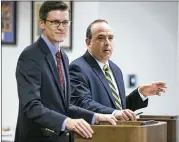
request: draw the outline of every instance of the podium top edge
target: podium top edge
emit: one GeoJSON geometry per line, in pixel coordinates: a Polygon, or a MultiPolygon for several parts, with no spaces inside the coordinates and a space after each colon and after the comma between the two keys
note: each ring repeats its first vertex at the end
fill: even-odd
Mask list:
{"type": "MultiPolygon", "coordinates": [[[[142,126],[146,125],[157,124],[158,122],[159,121],[151,120],[144,120],[140,121],[119,121],[118,120],[117,125],[125,125],[128,126],[126,125],[131,126],[142,126]]],[[[101,123],[97,126],[103,126],[106,125],[104,126],[110,125],[112,125],[108,122],[99,122],[101,123]]]]}
{"type": "Polygon", "coordinates": [[[111,124],[106,122],[96,125],[92,125],[92,127],[106,127],[107,128],[112,126],[113,127],[144,127],[153,126],[166,124],[166,122],[160,121],[149,120],[145,121],[137,121],[133,122],[135,121],[127,122],[117,122],[117,125],[111,125],[111,124]]]}
{"type": "Polygon", "coordinates": [[[172,119],[170,120],[174,119],[178,119],[179,117],[178,115],[140,115],[140,118],[138,119],[142,118],[146,119],[144,118],[151,119],[172,119]]]}

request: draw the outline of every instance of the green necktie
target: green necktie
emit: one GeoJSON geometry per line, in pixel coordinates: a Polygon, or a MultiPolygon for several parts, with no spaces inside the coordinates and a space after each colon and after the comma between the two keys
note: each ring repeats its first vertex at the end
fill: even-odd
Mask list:
{"type": "Polygon", "coordinates": [[[112,91],[112,96],[113,96],[115,101],[114,102],[115,106],[119,109],[122,110],[121,102],[120,97],[117,96],[119,96],[116,89],[114,85],[110,74],[113,73],[109,70],[108,65],[104,65],[103,69],[105,73],[105,78],[107,79],[109,86],[112,91]]]}

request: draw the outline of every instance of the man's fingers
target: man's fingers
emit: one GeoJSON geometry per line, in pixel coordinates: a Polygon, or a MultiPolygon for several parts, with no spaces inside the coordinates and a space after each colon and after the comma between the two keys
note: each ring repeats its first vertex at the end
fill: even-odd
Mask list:
{"type": "Polygon", "coordinates": [[[128,117],[128,121],[129,120],[135,121],[136,118],[135,117],[133,114],[133,112],[129,110],[125,110],[127,111],[124,111],[126,115],[128,117]]]}
{"type": "Polygon", "coordinates": [[[136,121],[137,120],[136,117],[135,113],[132,111],[128,109],[124,110],[122,110],[115,115],[115,116],[118,120],[125,121],[130,121],[128,120],[136,121]]]}
{"type": "Polygon", "coordinates": [[[167,88],[166,85],[166,83],[162,82],[155,82],[157,83],[153,83],[151,84],[160,88],[167,88]]]}
{"type": "Polygon", "coordinates": [[[120,115],[119,120],[124,121],[126,120],[121,116],[123,115],[120,115]]]}
{"type": "Polygon", "coordinates": [[[152,84],[162,85],[166,85],[166,83],[162,81],[155,81],[157,82],[152,82],[152,84]]]}
{"type": "Polygon", "coordinates": [[[159,88],[158,87],[157,92],[165,92],[165,89],[161,88],[159,88]]]}
{"type": "Polygon", "coordinates": [[[89,132],[87,133],[93,134],[94,132],[90,125],[85,121],[83,120],[81,125],[82,125],[83,128],[89,132]]]}
{"type": "Polygon", "coordinates": [[[111,115],[113,116],[111,116],[114,121],[117,122],[118,121],[115,116],[111,115]]]}
{"type": "Polygon", "coordinates": [[[76,129],[76,125],[74,129],[73,127],[73,131],[83,137],[86,138],[86,137],[77,127],[76,129]]]}
{"type": "Polygon", "coordinates": [[[136,121],[137,120],[136,115],[134,112],[128,109],[129,112],[133,118],[133,121],[136,121]]]}
{"type": "Polygon", "coordinates": [[[127,115],[125,113],[126,110],[120,110],[122,111],[118,112],[119,113],[115,116],[118,120],[123,121],[128,121],[129,119],[127,115]]]}
{"type": "Polygon", "coordinates": [[[166,87],[166,83],[162,82],[157,82],[157,86],[158,85],[162,87],[166,87]]]}
{"type": "Polygon", "coordinates": [[[116,125],[116,121],[112,118],[108,117],[106,118],[108,122],[109,122],[113,125],[116,125]]]}
{"type": "Polygon", "coordinates": [[[158,88],[155,94],[153,95],[159,95],[160,97],[161,93],[165,93],[165,90],[161,88],[158,88]]]}
{"type": "Polygon", "coordinates": [[[91,138],[93,133],[94,133],[91,127],[90,126],[85,120],[81,119],[68,119],[66,124],[66,128],[69,130],[71,130],[83,137],[86,138],[91,138]]]}
{"type": "Polygon", "coordinates": [[[122,113],[121,117],[122,117],[124,121],[128,121],[129,120],[128,116],[127,116],[125,111],[123,112],[122,113]]]}
{"type": "Polygon", "coordinates": [[[92,135],[85,127],[85,125],[84,127],[82,123],[79,123],[75,126],[79,132],[84,136],[86,137],[84,138],[91,138],[92,136],[92,135]]]}
{"type": "Polygon", "coordinates": [[[116,115],[114,116],[118,119],[116,120],[125,121],[123,117],[122,118],[122,113],[116,115]]]}
{"type": "Polygon", "coordinates": [[[107,116],[111,119],[113,119],[116,123],[118,120],[118,116],[111,115],[107,116]]]}

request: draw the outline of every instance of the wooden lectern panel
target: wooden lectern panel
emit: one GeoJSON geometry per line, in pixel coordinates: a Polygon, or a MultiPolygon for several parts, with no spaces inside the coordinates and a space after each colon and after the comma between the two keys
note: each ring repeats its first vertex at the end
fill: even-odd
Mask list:
{"type": "Polygon", "coordinates": [[[99,124],[101,125],[96,125],[92,126],[93,131],[94,129],[94,134],[92,138],[93,139],[85,139],[77,135],[75,137],[75,142],[166,142],[167,140],[167,135],[166,137],[167,131],[167,127],[166,122],[154,122],[154,121],[148,125],[147,124],[143,124],[143,122],[137,122],[139,121],[133,122],[130,121],[126,122],[118,122],[117,126],[107,125],[104,123],[99,124]]]}
{"type": "Polygon", "coordinates": [[[177,142],[177,121],[179,117],[178,116],[170,115],[171,116],[167,115],[140,115],[140,117],[139,121],[148,120],[162,121],[167,122],[167,142],[177,142]]]}

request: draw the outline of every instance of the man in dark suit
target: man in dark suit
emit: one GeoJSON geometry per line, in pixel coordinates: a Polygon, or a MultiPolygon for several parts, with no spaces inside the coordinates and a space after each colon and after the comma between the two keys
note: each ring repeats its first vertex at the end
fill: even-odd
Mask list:
{"type": "Polygon", "coordinates": [[[60,49],[60,42],[64,41],[65,38],[68,32],[70,22],[69,19],[69,11],[68,7],[64,2],[58,1],[47,1],[42,4],[39,14],[40,19],[39,23],[42,30],[42,34],[40,38],[33,44],[27,47],[21,54],[18,60],[16,71],[16,76],[18,89],[19,103],[19,111],[15,137],[15,142],[69,142],[71,137],[69,137],[67,132],[73,131],[85,138],[92,138],[93,131],[88,123],[93,124],[99,121],[108,121],[115,125],[117,120],[114,116],[110,115],[105,115],[92,112],[69,104],[70,96],[69,66],[68,56],[60,49]],[[72,119],[69,117],[76,118],[84,118],[82,119],[72,119]]]}
{"type": "Polygon", "coordinates": [[[156,82],[152,84],[146,85],[142,85],[138,88],[133,91],[129,96],[125,97],[125,92],[122,72],[118,66],[109,59],[111,56],[113,50],[112,45],[113,38],[114,36],[110,27],[107,22],[108,21],[98,19],[91,23],[87,29],[86,36],[86,43],[88,51],[82,56],[74,61],[70,65],[70,78],[72,87],[72,91],[71,102],[76,105],[95,112],[106,113],[111,113],[115,115],[117,119],[124,120],[128,120],[130,119],[135,120],[135,115],[133,111],[147,106],[148,102],[147,96],[156,95],[160,95],[160,93],[165,91],[165,83],[161,82],[156,82]]]}

